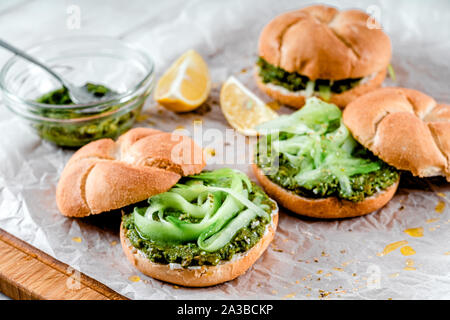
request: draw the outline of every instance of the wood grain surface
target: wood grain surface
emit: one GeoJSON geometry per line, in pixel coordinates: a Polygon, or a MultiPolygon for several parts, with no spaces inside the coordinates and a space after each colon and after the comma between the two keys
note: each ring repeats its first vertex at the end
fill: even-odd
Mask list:
{"type": "Polygon", "coordinates": [[[79,300],[125,300],[126,298],[95,280],[76,270],[6,232],[0,228],[0,291],[14,299],[27,299],[70,300],[74,299],[79,300]]]}

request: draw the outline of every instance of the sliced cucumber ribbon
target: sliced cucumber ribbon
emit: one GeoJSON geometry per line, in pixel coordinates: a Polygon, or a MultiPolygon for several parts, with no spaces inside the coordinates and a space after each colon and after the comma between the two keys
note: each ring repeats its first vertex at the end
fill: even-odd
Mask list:
{"type": "Polygon", "coordinates": [[[222,169],[203,173],[190,177],[186,184],[177,184],[169,191],[149,198],[149,208],[135,208],[133,214],[137,231],[145,239],[170,243],[184,243],[192,241],[197,241],[198,246],[205,251],[215,251],[221,248],[231,241],[235,234],[244,227],[248,226],[251,220],[258,216],[270,222],[270,216],[260,205],[249,200],[248,196],[252,189],[251,183],[247,176],[240,171],[229,169],[222,169]],[[190,219],[180,219],[181,215],[190,219]]]}
{"type": "Polygon", "coordinates": [[[311,190],[333,179],[337,180],[343,195],[350,195],[352,191],[350,176],[368,173],[381,169],[380,163],[359,157],[353,154],[358,144],[344,124],[342,118],[342,112],[335,105],[324,102],[317,98],[309,98],[304,107],[290,115],[280,117],[274,120],[262,124],[257,127],[258,131],[266,137],[266,141],[271,144],[271,159],[278,158],[282,156],[286,158],[291,167],[296,168],[298,173],[294,178],[298,185],[311,190]]]}

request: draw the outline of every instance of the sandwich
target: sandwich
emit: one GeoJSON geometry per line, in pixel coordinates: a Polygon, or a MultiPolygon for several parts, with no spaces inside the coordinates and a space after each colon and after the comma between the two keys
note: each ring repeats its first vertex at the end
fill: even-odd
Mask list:
{"type": "Polygon", "coordinates": [[[260,187],[250,182],[244,173],[227,168],[185,177],[169,191],[149,198],[146,206],[135,207],[133,211],[123,216],[120,235],[123,249],[130,262],[143,273],[157,279],[176,284],[191,287],[202,287],[214,285],[234,279],[250,268],[265,250],[273,239],[278,220],[278,211],[276,203],[269,198],[260,187]]]}
{"type": "Polygon", "coordinates": [[[361,216],[377,210],[385,205],[394,195],[398,186],[400,175],[397,169],[386,163],[356,141],[342,119],[342,112],[337,106],[322,101],[315,97],[307,99],[304,107],[290,115],[285,115],[271,121],[261,124],[258,128],[260,135],[255,148],[253,171],[266,192],[282,206],[297,214],[317,218],[345,218],[361,216]]]}
{"type": "Polygon", "coordinates": [[[375,90],[357,99],[348,105],[343,114],[343,121],[358,142],[370,150],[378,157],[390,165],[402,171],[409,172],[414,176],[421,177],[428,177],[443,176],[450,182],[450,106],[445,104],[439,104],[431,97],[417,90],[402,88],[390,87],[375,90]]]}
{"type": "Polygon", "coordinates": [[[247,271],[263,253],[273,239],[278,220],[278,209],[276,203],[272,200],[242,172],[228,168],[202,172],[205,165],[203,150],[188,137],[146,128],[135,128],[120,136],[117,142],[110,139],[103,139],[92,142],[78,150],[69,161],[63,171],[57,186],[56,198],[58,207],[63,215],[71,217],[82,217],[120,209],[123,215],[120,230],[120,239],[125,255],[134,266],[143,273],[154,278],[179,285],[194,287],[210,286],[234,279],[247,271]]]}
{"type": "Polygon", "coordinates": [[[303,106],[307,98],[314,96],[343,108],[354,99],[380,86],[384,79],[388,70],[391,57],[391,44],[389,38],[372,18],[362,11],[356,10],[339,11],[335,8],[321,5],[316,5],[278,15],[264,27],[260,35],[258,44],[259,58],[255,67],[255,76],[258,87],[265,93],[284,104],[299,108],[303,106]]]}

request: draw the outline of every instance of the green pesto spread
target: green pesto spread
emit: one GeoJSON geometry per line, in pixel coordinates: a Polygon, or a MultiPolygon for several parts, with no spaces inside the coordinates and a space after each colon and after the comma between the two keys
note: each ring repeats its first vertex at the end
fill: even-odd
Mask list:
{"type": "MultiPolygon", "coordinates": [[[[262,154],[258,153],[259,147],[258,143],[256,150],[257,165],[265,172],[269,179],[279,185],[303,197],[312,198],[336,197],[355,202],[361,201],[390,186],[398,180],[399,174],[396,169],[390,166],[378,159],[369,151],[360,146],[352,155],[378,163],[381,169],[364,174],[357,174],[349,177],[349,180],[352,192],[348,194],[343,193],[338,180],[335,176],[331,175],[327,180],[318,184],[307,187],[299,185],[294,177],[298,174],[298,169],[293,166],[284,154],[279,155],[279,168],[275,173],[271,173],[272,169],[271,156],[272,158],[272,151],[269,145],[267,151],[262,154]]],[[[286,134],[280,139],[285,139],[290,135],[286,134]]]]}
{"type": "MultiPolygon", "coordinates": [[[[143,252],[150,261],[163,264],[176,263],[184,267],[208,265],[216,265],[223,261],[228,261],[232,259],[234,255],[245,252],[252,248],[263,236],[270,221],[260,216],[256,216],[246,225],[239,229],[231,240],[218,250],[212,251],[202,250],[196,240],[180,243],[174,243],[162,241],[156,241],[148,239],[142,236],[135,223],[134,215],[131,213],[123,216],[123,226],[125,230],[125,235],[133,246],[143,252]]],[[[252,190],[248,195],[248,199],[262,208],[270,216],[275,208],[275,204],[268,197],[261,188],[252,183],[252,190]]],[[[195,218],[189,217],[185,214],[174,210],[169,214],[181,221],[198,222],[195,218]]]]}
{"type": "Polygon", "coordinates": [[[316,98],[309,98],[302,109],[288,116],[282,116],[259,126],[258,130],[263,134],[258,141],[255,150],[256,163],[271,181],[301,196],[313,198],[335,197],[355,202],[359,202],[392,185],[400,178],[397,170],[376,157],[368,150],[356,142],[342,121],[342,113],[336,106],[324,102],[316,98]]]}
{"type": "MultiPolygon", "coordinates": [[[[295,72],[288,72],[267,62],[267,61],[260,57],[257,62],[259,69],[259,74],[263,83],[271,83],[275,85],[281,86],[290,91],[299,91],[306,90],[309,82],[312,83],[308,77],[295,72]]],[[[336,80],[316,79],[314,82],[314,91],[321,93],[325,93],[329,92],[338,94],[356,87],[363,78],[350,79],[336,80]]]]}
{"type": "MultiPolygon", "coordinates": [[[[108,117],[107,113],[113,113],[122,106],[118,104],[104,109],[99,112],[98,110],[89,112],[66,108],[42,108],[35,112],[37,114],[46,118],[57,119],[73,119],[82,118],[100,115],[106,115],[100,119],[94,119],[78,122],[66,123],[47,121],[42,121],[34,125],[39,135],[44,139],[54,143],[60,146],[71,147],[76,147],[81,146],[91,141],[103,138],[110,138],[114,139],[131,127],[139,111],[142,106],[132,111],[127,111],[121,114],[114,114],[108,117]]],[[[64,87],[45,94],[36,100],[36,102],[51,105],[74,105],[66,88],[64,87]]],[[[87,83],[86,87],[95,96],[100,98],[112,91],[105,86],[87,83]]]]}

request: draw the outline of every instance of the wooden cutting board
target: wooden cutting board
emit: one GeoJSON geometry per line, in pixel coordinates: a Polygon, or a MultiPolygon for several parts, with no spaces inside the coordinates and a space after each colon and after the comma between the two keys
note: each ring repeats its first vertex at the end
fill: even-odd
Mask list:
{"type": "Polygon", "coordinates": [[[57,260],[45,253],[6,232],[0,228],[0,291],[11,298],[16,299],[76,300],[126,300],[127,298],[117,293],[99,282],[72,268],[68,265],[57,260]]]}

